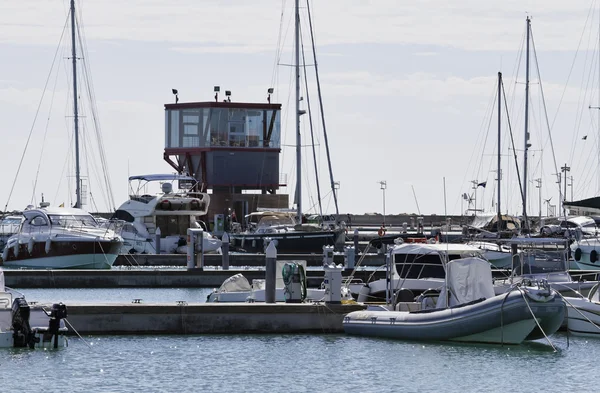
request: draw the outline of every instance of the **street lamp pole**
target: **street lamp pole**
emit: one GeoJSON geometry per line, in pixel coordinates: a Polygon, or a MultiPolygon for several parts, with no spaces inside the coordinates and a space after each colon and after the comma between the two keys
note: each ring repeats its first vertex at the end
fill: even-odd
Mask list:
{"type": "Polygon", "coordinates": [[[383,198],[383,225],[385,228],[385,218],[386,214],[385,207],[385,191],[387,187],[387,182],[384,180],[379,182],[380,184],[380,189],[382,190],[383,198]]]}

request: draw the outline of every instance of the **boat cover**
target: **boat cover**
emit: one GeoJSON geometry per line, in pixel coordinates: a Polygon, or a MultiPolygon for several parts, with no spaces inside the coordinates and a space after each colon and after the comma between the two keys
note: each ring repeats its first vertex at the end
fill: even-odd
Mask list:
{"type": "Polygon", "coordinates": [[[477,257],[471,257],[450,261],[447,265],[447,278],[446,283],[448,290],[442,290],[436,307],[439,308],[451,307],[483,298],[488,299],[495,296],[493,285],[491,267],[489,262],[477,257]],[[451,293],[447,304],[447,292],[451,293]]]}
{"type": "Polygon", "coordinates": [[[251,291],[252,288],[247,279],[240,273],[239,273],[230,277],[223,282],[218,291],[221,292],[232,292],[251,291]]]}

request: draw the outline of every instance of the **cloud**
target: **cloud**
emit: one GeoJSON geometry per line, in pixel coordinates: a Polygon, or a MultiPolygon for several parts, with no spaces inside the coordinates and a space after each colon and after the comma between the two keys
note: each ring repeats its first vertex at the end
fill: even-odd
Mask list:
{"type": "MultiPolygon", "coordinates": [[[[457,2],[434,0],[404,3],[393,0],[330,0],[322,2],[314,2],[313,18],[318,46],[373,43],[434,45],[470,50],[515,50],[525,30],[525,10],[534,15],[533,32],[540,37],[539,50],[559,50],[574,49],[586,19],[589,5],[555,0],[542,2],[536,1],[499,0],[489,1],[464,0],[457,2]]],[[[92,40],[129,40],[134,41],[221,45],[227,47],[221,53],[246,53],[264,48],[276,48],[280,33],[284,41],[291,40],[293,31],[292,4],[287,2],[283,12],[276,2],[267,0],[249,2],[241,0],[219,1],[203,1],[181,0],[170,2],[155,0],[134,0],[128,1],[107,0],[100,2],[85,2],[80,12],[83,16],[85,35],[92,40]]],[[[43,0],[29,0],[25,2],[3,2],[0,6],[0,42],[15,44],[56,44],[68,12],[65,7],[43,0]]],[[[302,14],[303,32],[308,30],[304,8],[302,14]]]]}

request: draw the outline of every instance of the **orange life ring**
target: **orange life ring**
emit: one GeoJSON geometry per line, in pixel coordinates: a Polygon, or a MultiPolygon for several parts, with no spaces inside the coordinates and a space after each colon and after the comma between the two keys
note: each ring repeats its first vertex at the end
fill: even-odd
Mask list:
{"type": "Polygon", "coordinates": [[[386,231],[386,230],[383,226],[381,227],[380,227],[378,231],[378,235],[381,237],[385,235],[386,231]]]}

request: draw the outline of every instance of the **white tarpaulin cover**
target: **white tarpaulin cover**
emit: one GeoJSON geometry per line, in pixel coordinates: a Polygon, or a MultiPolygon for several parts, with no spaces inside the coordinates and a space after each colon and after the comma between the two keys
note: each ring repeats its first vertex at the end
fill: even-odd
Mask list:
{"type": "Polygon", "coordinates": [[[247,279],[240,273],[239,273],[230,277],[223,282],[219,289],[219,292],[233,292],[246,291],[250,291],[252,288],[247,279]]]}
{"type": "MultiPolygon", "coordinates": [[[[447,283],[450,294],[448,305],[450,307],[470,302],[482,298],[490,298],[495,296],[492,279],[491,266],[489,262],[477,257],[453,260],[447,264],[447,283]]],[[[442,289],[437,305],[438,308],[445,308],[447,300],[446,297],[448,291],[442,289]]]]}

